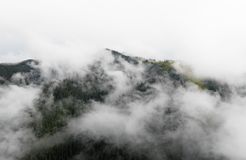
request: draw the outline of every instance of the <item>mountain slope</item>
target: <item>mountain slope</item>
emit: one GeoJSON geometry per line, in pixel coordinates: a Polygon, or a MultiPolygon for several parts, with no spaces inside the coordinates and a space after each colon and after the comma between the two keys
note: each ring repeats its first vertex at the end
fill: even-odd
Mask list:
{"type": "Polygon", "coordinates": [[[232,92],[230,87],[224,83],[209,79],[206,80],[194,78],[177,71],[174,66],[175,61],[156,61],[127,56],[116,51],[107,49],[113,60],[108,63],[99,60],[93,64],[89,65],[86,74],[75,73],[74,76],[70,76],[57,80],[43,78],[40,66],[38,61],[29,60],[16,64],[0,64],[0,75],[3,81],[2,85],[12,85],[29,86],[30,84],[40,88],[40,93],[33,103],[33,107],[25,110],[28,121],[23,123],[22,126],[30,129],[34,140],[30,139],[32,143],[22,147],[27,148],[16,158],[22,160],[75,160],[79,159],[92,160],[150,160],[154,159],[181,160],[188,160],[192,159],[201,160],[221,160],[226,159],[224,156],[216,153],[211,150],[213,140],[211,136],[218,126],[217,122],[212,122],[207,119],[204,121],[183,111],[178,95],[192,86],[199,92],[217,97],[222,101],[227,100],[232,92]],[[24,80],[23,84],[15,80],[15,74],[21,74],[24,80]],[[199,137],[190,137],[189,134],[200,135],[208,140],[206,142],[200,141],[199,137]],[[191,124],[201,130],[193,133],[188,129],[191,124]]]}
{"type": "Polygon", "coordinates": [[[40,73],[39,69],[34,66],[36,66],[40,63],[39,62],[35,60],[33,60],[29,59],[31,60],[26,60],[22,62],[15,64],[0,64],[0,75],[1,79],[0,83],[2,84],[11,82],[18,83],[37,83],[40,77],[40,73]]]}

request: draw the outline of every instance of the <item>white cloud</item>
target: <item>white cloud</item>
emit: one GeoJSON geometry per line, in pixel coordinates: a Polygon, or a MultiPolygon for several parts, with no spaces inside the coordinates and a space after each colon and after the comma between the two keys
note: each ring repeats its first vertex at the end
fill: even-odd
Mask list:
{"type": "MultiPolygon", "coordinates": [[[[206,1],[196,0],[175,0],[171,1],[163,0],[126,0],[122,1],[116,0],[71,0],[41,0],[9,0],[0,2],[0,62],[24,60],[26,58],[34,58],[41,59],[46,67],[50,65],[62,70],[67,67],[69,72],[87,64],[95,59],[103,48],[110,48],[126,52],[132,55],[161,59],[175,59],[192,65],[196,74],[220,78],[235,83],[246,71],[246,49],[245,44],[246,40],[245,1],[241,0],[210,0],[206,1]],[[64,68],[60,68],[63,64],[67,64],[64,68]]],[[[215,150],[233,159],[245,159],[245,141],[244,136],[246,132],[243,126],[245,114],[244,108],[245,100],[236,99],[228,104],[222,104],[217,98],[202,92],[195,90],[181,91],[178,97],[183,107],[183,111],[191,117],[210,124],[209,120],[217,124],[224,122],[222,130],[218,130],[219,140],[215,150]],[[225,110],[220,108],[228,106],[225,110]]],[[[141,104],[130,104],[137,108],[130,108],[131,115],[127,116],[119,113],[117,109],[113,109],[106,104],[105,109],[100,109],[86,115],[82,122],[87,126],[86,130],[90,130],[94,133],[100,133],[107,134],[115,131],[115,127],[122,133],[127,135],[131,133],[141,133],[143,127],[136,125],[150,112],[148,105],[143,109],[141,104]],[[132,128],[139,127],[137,131],[132,128]],[[97,126],[93,129],[89,126],[97,126]]],[[[6,121],[13,123],[19,123],[19,113],[28,106],[35,95],[37,90],[14,87],[10,91],[2,90],[4,96],[0,99],[0,117],[6,121]],[[21,97],[20,101],[15,99],[21,97]]],[[[11,147],[3,155],[5,159],[18,149],[11,144],[18,144],[18,139],[28,131],[13,133],[8,126],[0,134],[4,134],[4,138],[11,142],[0,141],[0,148],[11,147]]],[[[117,88],[118,94],[124,93],[130,86],[126,86],[127,80],[122,73],[109,71],[110,74],[116,77],[116,81],[122,85],[117,88]]],[[[192,121],[187,126],[186,133],[192,133],[199,138],[203,138],[204,142],[211,137],[204,135],[199,137],[202,130],[198,124],[192,121]]],[[[153,104],[167,104],[156,97],[161,101],[153,104]]]]}
{"type": "Polygon", "coordinates": [[[16,60],[13,55],[17,55],[21,58],[26,57],[33,57],[43,59],[58,59],[62,58],[66,60],[81,60],[84,56],[93,53],[89,51],[101,50],[106,47],[128,52],[131,54],[145,57],[162,59],[171,58],[187,62],[195,67],[195,71],[202,74],[223,78],[230,78],[245,73],[246,66],[244,62],[246,49],[244,45],[246,34],[246,23],[244,20],[246,2],[242,0],[221,0],[197,1],[193,0],[183,1],[179,0],[169,1],[156,0],[152,1],[128,0],[123,1],[115,0],[97,1],[99,0],[84,0],[80,1],[54,0],[35,1],[27,0],[22,1],[12,0],[0,2],[0,23],[1,25],[0,34],[6,36],[1,36],[0,42],[1,50],[0,55],[4,58],[0,61],[7,60],[6,56],[9,55],[9,59],[16,60]]]}
{"type": "Polygon", "coordinates": [[[29,120],[29,116],[24,110],[32,108],[34,98],[36,98],[39,90],[35,88],[29,87],[25,88],[14,86],[10,86],[5,88],[0,88],[0,129],[1,127],[0,134],[0,159],[13,160],[20,156],[24,151],[28,149],[28,143],[30,146],[31,140],[35,139],[30,129],[26,128],[26,124],[29,120]]]}

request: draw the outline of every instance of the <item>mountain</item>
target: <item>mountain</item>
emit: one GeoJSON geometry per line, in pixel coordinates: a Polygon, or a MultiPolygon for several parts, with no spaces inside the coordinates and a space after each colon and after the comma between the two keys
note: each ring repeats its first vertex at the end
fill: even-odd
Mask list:
{"type": "Polygon", "coordinates": [[[40,73],[39,69],[34,66],[36,66],[40,63],[39,62],[35,60],[30,59],[16,64],[9,64],[11,63],[5,64],[0,64],[0,78],[1,76],[0,83],[2,84],[14,82],[15,83],[25,83],[29,84],[30,83],[37,83],[37,82],[40,77],[40,73]]]}
{"type": "Polygon", "coordinates": [[[204,146],[200,144],[200,140],[186,137],[187,132],[186,127],[189,121],[203,127],[207,135],[210,135],[212,131],[210,126],[212,122],[202,122],[191,117],[182,112],[182,105],[178,103],[177,94],[181,90],[188,90],[193,87],[198,91],[204,93],[217,97],[222,101],[227,101],[230,97],[232,93],[232,89],[228,84],[211,79],[200,79],[194,76],[179,72],[175,67],[175,61],[168,60],[158,61],[128,56],[113,50],[107,49],[108,53],[114,59],[105,66],[105,62],[99,60],[88,66],[86,74],[75,73],[70,76],[59,79],[49,79],[44,76],[39,61],[35,60],[28,60],[14,64],[0,64],[1,86],[16,85],[20,87],[25,87],[30,86],[40,88],[40,93],[33,103],[33,107],[25,110],[27,116],[29,121],[24,123],[22,127],[30,128],[33,138],[32,143],[24,146],[24,151],[15,158],[21,160],[108,160],[157,160],[161,159],[172,160],[188,160],[192,159],[201,160],[222,160],[226,159],[224,156],[213,152],[209,150],[204,146]],[[147,117],[152,116],[147,120],[139,118],[141,111],[137,111],[139,106],[143,106],[143,110],[147,112],[147,117]],[[107,122],[109,124],[104,124],[100,125],[100,115],[103,115],[102,121],[112,116],[107,122]],[[165,99],[167,99],[163,105],[159,102],[165,99]],[[137,119],[138,125],[132,124],[137,119]],[[131,123],[135,128],[129,128],[131,123]],[[145,106],[153,106],[153,109],[147,107],[145,106]],[[158,102],[155,97],[160,97],[158,102]],[[151,110],[159,110],[157,113],[151,110]],[[119,123],[117,118],[122,119],[119,123]],[[143,128],[136,129],[138,126],[143,128]],[[97,123],[93,123],[95,119],[97,123]]]}

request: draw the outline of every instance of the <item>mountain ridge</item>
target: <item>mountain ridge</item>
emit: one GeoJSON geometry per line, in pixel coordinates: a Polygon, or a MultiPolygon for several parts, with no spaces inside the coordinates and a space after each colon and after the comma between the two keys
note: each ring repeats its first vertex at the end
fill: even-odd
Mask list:
{"type": "MultiPolygon", "coordinates": [[[[186,134],[183,130],[187,121],[194,121],[200,125],[201,122],[191,118],[182,112],[177,102],[176,93],[181,89],[187,90],[191,85],[196,87],[199,91],[211,94],[211,96],[217,96],[223,101],[229,99],[230,95],[232,91],[228,85],[214,80],[209,80],[197,79],[178,72],[173,65],[175,61],[166,60],[164,61],[155,61],[127,56],[119,52],[107,49],[114,59],[109,65],[109,71],[105,69],[103,62],[95,63],[89,66],[86,74],[82,76],[71,76],[55,81],[43,78],[41,70],[39,67],[40,62],[36,60],[28,60],[14,64],[0,64],[0,73],[5,81],[2,85],[9,85],[28,86],[33,84],[40,89],[40,93],[33,103],[33,108],[26,109],[30,121],[22,125],[30,129],[36,140],[26,148],[30,148],[17,158],[21,160],[75,160],[79,159],[92,160],[150,160],[154,159],[181,160],[197,159],[198,160],[226,160],[223,156],[215,153],[207,154],[205,150],[195,142],[184,139],[180,136],[174,137],[168,137],[166,133],[173,133],[175,136],[180,130],[186,134]],[[100,113],[101,109],[105,108],[102,114],[109,110],[111,112],[108,116],[115,114],[120,118],[129,117],[133,115],[135,104],[142,104],[143,110],[146,106],[156,104],[155,99],[164,93],[168,95],[168,106],[161,108],[162,104],[154,105],[159,110],[153,118],[146,122],[143,130],[146,134],[138,133],[137,138],[140,138],[140,142],[130,139],[136,135],[123,130],[119,135],[110,132],[102,131],[102,133],[93,131],[91,127],[83,129],[79,132],[72,133],[70,129],[74,124],[79,125],[80,118],[87,117],[95,111],[100,113]],[[185,144],[179,143],[180,139],[195,146],[192,150],[185,148],[185,144]],[[13,80],[16,74],[21,74],[24,78],[24,82],[13,80]],[[133,69],[138,67],[142,68],[141,71],[133,69]],[[148,140],[148,136],[152,136],[153,139],[148,140]],[[7,75],[4,71],[10,72],[7,75]],[[124,63],[128,63],[130,67],[126,65],[124,63]],[[118,78],[119,75],[124,78],[118,78]],[[120,85],[124,85],[123,89],[120,85]],[[52,141],[56,141],[53,145],[52,141]]],[[[98,127],[99,131],[104,130],[103,126],[92,124],[98,127]]],[[[110,124],[103,124],[107,130],[108,125],[111,130],[110,124]]],[[[211,122],[202,122],[209,126],[211,122]]],[[[141,119],[138,123],[143,123],[141,119]]],[[[110,121],[107,123],[114,123],[110,121]]]]}

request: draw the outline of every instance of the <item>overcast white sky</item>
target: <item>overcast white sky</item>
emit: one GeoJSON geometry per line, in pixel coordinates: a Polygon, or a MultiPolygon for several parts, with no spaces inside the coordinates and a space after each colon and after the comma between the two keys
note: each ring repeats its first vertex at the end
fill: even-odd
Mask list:
{"type": "Polygon", "coordinates": [[[0,0],[0,61],[12,61],[26,58],[27,57],[45,59],[43,60],[62,58],[66,60],[81,59],[85,57],[89,57],[91,53],[104,48],[110,48],[129,53],[131,55],[153,58],[164,59],[174,59],[184,61],[194,66],[198,72],[208,75],[224,77],[240,75],[246,72],[246,65],[245,61],[246,57],[246,1],[242,0],[130,0],[20,0],[0,0]]]}

